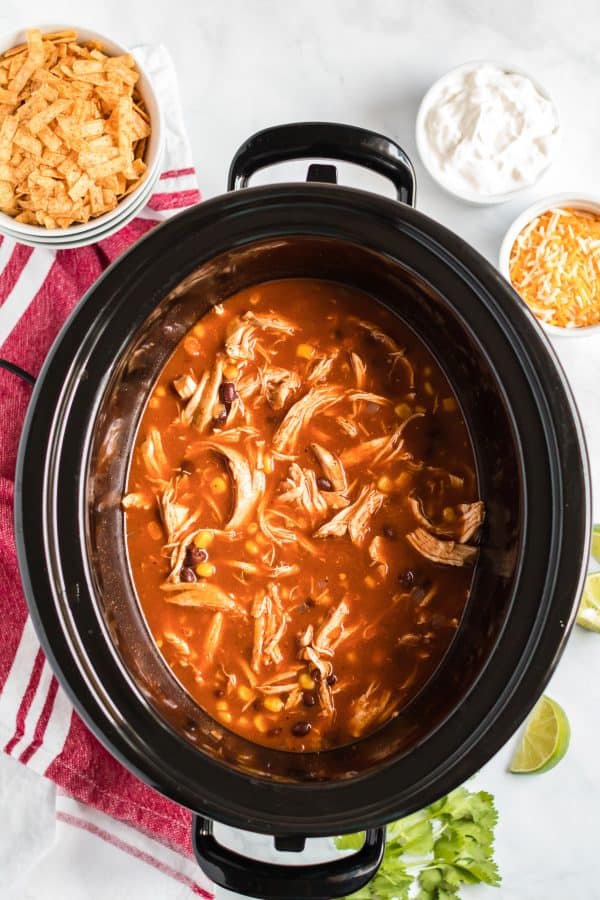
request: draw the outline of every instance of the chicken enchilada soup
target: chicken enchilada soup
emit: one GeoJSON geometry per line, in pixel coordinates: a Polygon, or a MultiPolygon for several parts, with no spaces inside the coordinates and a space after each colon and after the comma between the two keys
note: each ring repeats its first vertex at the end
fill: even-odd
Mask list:
{"type": "Polygon", "coordinates": [[[147,622],[168,666],[201,707],[228,728],[257,743],[291,751],[314,751],[355,741],[397,715],[432,675],[454,636],[468,596],[484,512],[478,493],[473,454],[466,426],[447,378],[417,336],[368,294],[332,282],[292,279],[262,284],[236,294],[204,315],[179,344],[155,385],[140,424],[123,503],[132,576],[147,622]]]}

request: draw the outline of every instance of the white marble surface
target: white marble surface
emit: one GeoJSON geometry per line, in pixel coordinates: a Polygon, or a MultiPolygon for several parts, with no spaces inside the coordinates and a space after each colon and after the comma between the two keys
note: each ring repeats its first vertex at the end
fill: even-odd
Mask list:
{"type": "MultiPolygon", "coordinates": [[[[238,145],[255,130],[273,123],[306,119],[346,121],[379,130],[398,139],[415,161],[419,183],[418,208],[450,226],[495,262],[502,234],[514,216],[533,199],[558,190],[581,190],[600,194],[598,90],[600,8],[596,0],[505,0],[501,3],[472,0],[296,0],[292,3],[273,0],[153,0],[105,0],[102,4],[81,0],[75,7],[71,0],[4,0],[0,6],[0,33],[33,23],[56,22],[78,22],[111,35],[124,44],[162,41],[172,50],[179,72],[184,107],[204,197],[222,192],[230,159],[238,145]],[[427,176],[415,155],[414,120],[420,98],[431,81],[453,65],[475,58],[491,58],[519,66],[535,74],[556,99],[563,127],[563,146],[558,160],[539,185],[508,205],[486,208],[469,207],[443,194],[427,176]]],[[[566,707],[572,724],[572,746],[560,767],[542,777],[518,778],[505,773],[512,746],[507,747],[479,774],[476,784],[495,793],[500,812],[497,855],[505,882],[500,890],[473,888],[464,897],[506,900],[592,900],[600,897],[600,858],[597,847],[600,830],[600,722],[600,637],[576,630],[548,692],[566,707]]],[[[596,489],[600,496],[599,338],[556,343],[584,417],[596,489]]],[[[22,842],[19,823],[2,814],[0,847],[22,842]]],[[[1,780],[4,762],[0,760],[0,810],[13,807],[9,777],[1,780]]],[[[32,883],[10,899],[48,900],[32,883]]],[[[40,789],[24,780],[18,792],[36,804],[40,789]]],[[[595,519],[600,521],[600,509],[596,500],[595,519]]],[[[65,866],[65,884],[73,876],[65,866]]]]}

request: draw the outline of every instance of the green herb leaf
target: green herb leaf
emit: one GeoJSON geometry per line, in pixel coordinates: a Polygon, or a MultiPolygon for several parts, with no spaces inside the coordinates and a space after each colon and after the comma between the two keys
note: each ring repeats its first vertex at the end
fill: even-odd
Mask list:
{"type": "MultiPolygon", "coordinates": [[[[370,884],[352,896],[352,900],[408,900],[409,896],[419,900],[459,900],[461,887],[465,884],[484,883],[495,886],[500,884],[500,876],[493,858],[494,829],[498,818],[492,795],[484,791],[471,792],[463,786],[425,809],[397,821],[388,826],[386,847],[382,864],[377,874],[370,884]],[[413,884],[418,888],[418,894],[411,893],[410,889],[413,884]]],[[[356,835],[346,835],[336,839],[338,849],[360,849],[364,840],[364,833],[356,835]]]]}

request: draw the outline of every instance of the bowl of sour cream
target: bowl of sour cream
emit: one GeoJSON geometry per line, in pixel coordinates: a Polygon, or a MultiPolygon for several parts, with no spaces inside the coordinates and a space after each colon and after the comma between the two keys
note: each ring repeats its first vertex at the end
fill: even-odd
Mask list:
{"type": "Polygon", "coordinates": [[[416,141],[421,160],[431,176],[449,193],[474,204],[493,204],[506,201],[522,190],[535,184],[552,162],[558,149],[560,130],[558,114],[553,101],[539,83],[521,70],[497,63],[480,61],[468,63],[451,70],[432,85],[421,102],[416,123],[416,141]]]}

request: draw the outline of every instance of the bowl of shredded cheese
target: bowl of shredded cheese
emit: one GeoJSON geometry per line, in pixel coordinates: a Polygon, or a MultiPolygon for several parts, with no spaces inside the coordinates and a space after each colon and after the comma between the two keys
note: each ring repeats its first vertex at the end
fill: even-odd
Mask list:
{"type": "Polygon", "coordinates": [[[551,336],[582,336],[600,332],[600,199],[580,194],[557,194],[539,201],[527,208],[513,223],[507,232],[500,249],[499,268],[551,336]]]}

